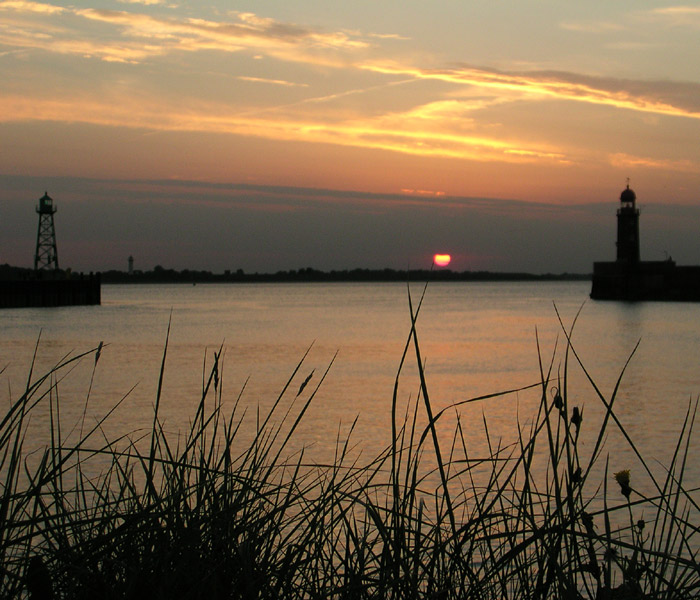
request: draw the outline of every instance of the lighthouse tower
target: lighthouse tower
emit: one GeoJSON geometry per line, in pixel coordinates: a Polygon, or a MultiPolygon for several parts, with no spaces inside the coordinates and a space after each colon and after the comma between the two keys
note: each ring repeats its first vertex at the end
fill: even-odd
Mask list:
{"type": "Polygon", "coordinates": [[[34,262],[34,268],[36,271],[53,269],[58,271],[58,263],[56,242],[53,216],[56,210],[53,204],[53,199],[46,193],[40,199],[36,211],[39,215],[39,219],[36,250],[34,262]]]}
{"type": "Polygon", "coordinates": [[[636,207],[636,196],[633,190],[630,189],[628,183],[626,189],[621,192],[620,199],[620,207],[617,211],[617,263],[633,264],[640,263],[639,218],[639,211],[636,207]]]}

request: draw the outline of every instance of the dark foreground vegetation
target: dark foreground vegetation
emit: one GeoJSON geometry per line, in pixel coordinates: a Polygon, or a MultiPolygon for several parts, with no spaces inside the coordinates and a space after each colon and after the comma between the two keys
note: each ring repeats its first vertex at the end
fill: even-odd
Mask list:
{"type": "Polygon", "coordinates": [[[541,383],[528,391],[541,397],[538,412],[510,445],[491,440],[491,455],[473,457],[459,418],[451,439],[438,436],[437,428],[447,411],[458,412],[459,406],[434,412],[423,370],[416,321],[419,307],[411,308],[412,325],[396,381],[406,360],[416,361],[420,395],[407,413],[400,411],[396,391],[392,402],[392,442],[380,456],[362,462],[352,457],[350,440],[338,439],[335,460],[324,466],[307,466],[303,452],[290,452],[290,441],[322,382],[304,377],[303,358],[269,413],[253,416],[254,440],[242,446],[239,434],[248,423],[240,400],[227,415],[222,407],[221,352],[217,353],[188,435],[174,440],[164,432],[159,414],[159,390],[149,434],[108,440],[100,431],[109,414],[89,428],[84,422],[77,443],[68,443],[60,424],[59,382],[78,360],[98,361],[103,346],[66,360],[42,377],[31,376],[24,393],[12,403],[0,424],[1,487],[0,492],[0,595],[4,598],[270,598],[518,599],[523,598],[606,599],[697,598],[700,594],[700,575],[695,557],[698,507],[682,482],[694,414],[690,410],[665,476],[657,480],[640,455],[638,471],[609,472],[603,446],[609,427],[625,431],[614,411],[617,388],[606,398],[590,380],[592,397],[604,406],[602,425],[583,452],[578,440],[585,426],[580,407],[570,405],[566,370],[577,361],[574,348],[567,344],[561,369],[543,361],[541,383]],[[49,445],[40,453],[28,454],[27,423],[38,409],[49,415],[49,445]],[[644,477],[654,492],[645,496],[634,484],[644,477]]]}

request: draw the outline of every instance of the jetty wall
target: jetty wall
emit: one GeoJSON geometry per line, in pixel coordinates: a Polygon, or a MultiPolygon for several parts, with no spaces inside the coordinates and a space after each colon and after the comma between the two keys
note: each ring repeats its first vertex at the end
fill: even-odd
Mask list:
{"type": "Polygon", "coordinates": [[[47,307],[89,305],[99,305],[101,301],[101,283],[99,273],[65,279],[48,279],[12,280],[0,281],[0,308],[47,307]]]}
{"type": "Polygon", "coordinates": [[[700,266],[678,266],[671,260],[664,261],[642,261],[632,264],[621,262],[595,262],[590,297],[597,300],[656,301],[700,301],[700,266]]]}

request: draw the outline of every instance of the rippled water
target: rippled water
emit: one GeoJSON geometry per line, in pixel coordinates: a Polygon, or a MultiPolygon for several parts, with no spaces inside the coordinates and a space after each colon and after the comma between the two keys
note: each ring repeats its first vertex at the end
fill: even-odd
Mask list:
{"type": "MultiPolygon", "coordinates": [[[[242,392],[239,408],[253,414],[270,406],[306,351],[310,351],[292,384],[292,397],[303,380],[314,371],[302,399],[317,385],[329,364],[333,363],[294,440],[310,447],[309,455],[320,461],[330,460],[338,434],[344,437],[356,416],[358,421],[352,440],[370,456],[385,446],[390,438],[390,415],[394,382],[410,328],[407,285],[376,283],[371,284],[165,285],[103,285],[103,306],[5,310],[0,312],[3,403],[17,397],[25,387],[37,339],[40,335],[34,374],[44,372],[66,355],[77,354],[105,342],[88,397],[88,423],[129,394],[105,427],[109,436],[150,427],[168,326],[171,319],[161,408],[168,429],[175,432],[187,427],[201,395],[204,374],[211,366],[214,352],[223,346],[223,403],[229,410],[242,392]]],[[[539,351],[546,370],[553,357],[553,372],[563,375],[565,340],[556,310],[567,329],[581,310],[573,335],[574,348],[602,393],[609,396],[628,357],[640,342],[623,378],[616,403],[618,416],[647,457],[667,463],[690,401],[700,395],[700,305],[689,303],[626,303],[590,301],[588,282],[548,283],[430,283],[418,318],[418,338],[434,411],[473,397],[524,386],[540,381],[539,351]]],[[[532,390],[462,406],[458,411],[447,411],[440,423],[446,445],[460,415],[468,443],[479,453],[485,451],[483,416],[487,418],[491,436],[513,442],[518,427],[533,419],[541,391],[532,390]]],[[[77,423],[85,408],[94,360],[84,360],[58,385],[62,423],[77,423]]],[[[590,448],[603,407],[572,356],[568,370],[570,402],[584,409],[584,443],[590,448]]],[[[402,412],[419,392],[415,351],[410,351],[400,381],[398,397],[402,412]]],[[[633,459],[619,436],[611,433],[607,448],[611,455],[611,471],[627,468],[633,459]]],[[[38,441],[46,432],[47,414],[38,409],[31,425],[38,441]]],[[[409,288],[416,306],[423,288],[417,282],[409,288]]],[[[241,435],[252,435],[256,423],[253,417],[241,435]]],[[[700,467],[693,464],[690,472],[697,482],[700,467]]]]}

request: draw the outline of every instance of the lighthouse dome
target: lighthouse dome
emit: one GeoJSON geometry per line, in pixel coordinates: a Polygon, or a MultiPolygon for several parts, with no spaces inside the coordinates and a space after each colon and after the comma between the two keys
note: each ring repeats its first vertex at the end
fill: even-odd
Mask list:
{"type": "Polygon", "coordinates": [[[626,189],[621,192],[620,198],[620,202],[627,203],[631,203],[635,202],[636,198],[636,194],[633,190],[629,188],[629,185],[627,185],[626,189]]]}

